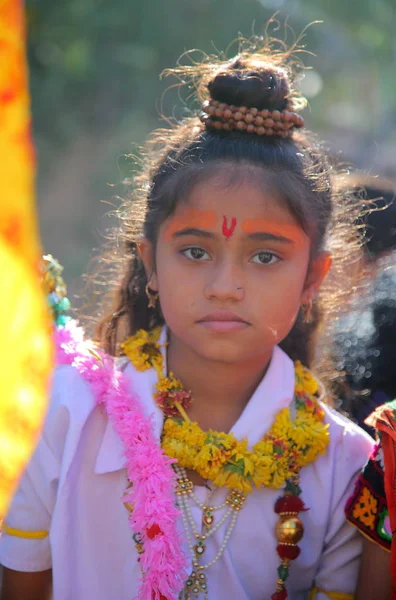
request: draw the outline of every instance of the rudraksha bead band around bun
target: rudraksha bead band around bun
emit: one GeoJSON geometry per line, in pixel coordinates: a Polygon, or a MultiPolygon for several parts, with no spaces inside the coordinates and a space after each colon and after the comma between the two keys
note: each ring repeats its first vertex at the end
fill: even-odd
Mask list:
{"type": "Polygon", "coordinates": [[[240,107],[220,102],[212,99],[203,103],[202,108],[201,121],[209,128],[228,131],[234,130],[245,131],[249,133],[254,133],[258,135],[273,135],[285,138],[291,137],[294,128],[300,128],[304,126],[304,120],[302,116],[291,110],[285,110],[281,111],[275,110],[271,111],[267,109],[260,110],[254,107],[250,108],[243,106],[240,107]]]}

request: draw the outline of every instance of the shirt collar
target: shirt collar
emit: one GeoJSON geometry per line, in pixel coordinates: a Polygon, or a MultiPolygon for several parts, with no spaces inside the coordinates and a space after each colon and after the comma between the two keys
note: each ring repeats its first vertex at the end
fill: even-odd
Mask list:
{"type": "MultiPolygon", "coordinates": [[[[289,406],[293,398],[295,381],[293,362],[279,347],[275,347],[271,361],[266,373],[253,394],[240,417],[231,430],[237,439],[247,438],[250,446],[254,445],[270,428],[280,410],[289,406]]],[[[120,365],[130,382],[130,390],[140,401],[141,409],[146,416],[152,419],[154,436],[159,442],[163,426],[163,414],[153,400],[153,391],[158,377],[153,368],[145,372],[137,371],[129,361],[123,360],[120,365]]],[[[125,468],[125,461],[123,444],[113,427],[110,419],[108,419],[104,434],[95,465],[95,474],[102,474],[116,471],[125,468]]],[[[165,365],[166,359],[165,345],[167,336],[165,327],[161,334],[160,340],[165,365]]]]}
{"type": "Polygon", "coordinates": [[[239,418],[231,430],[237,439],[247,438],[250,446],[255,445],[271,427],[275,419],[278,412],[283,409],[289,407],[294,397],[295,378],[294,369],[294,364],[287,354],[278,347],[275,347],[273,353],[270,364],[265,375],[257,387],[239,418]]]}

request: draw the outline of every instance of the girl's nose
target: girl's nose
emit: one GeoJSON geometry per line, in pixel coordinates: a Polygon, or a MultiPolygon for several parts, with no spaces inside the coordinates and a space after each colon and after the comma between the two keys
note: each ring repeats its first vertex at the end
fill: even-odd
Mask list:
{"type": "Polygon", "coordinates": [[[207,299],[216,299],[222,301],[230,300],[239,301],[243,299],[245,295],[245,292],[241,270],[233,268],[231,265],[222,265],[220,268],[216,269],[211,278],[206,284],[204,292],[207,299]]]}

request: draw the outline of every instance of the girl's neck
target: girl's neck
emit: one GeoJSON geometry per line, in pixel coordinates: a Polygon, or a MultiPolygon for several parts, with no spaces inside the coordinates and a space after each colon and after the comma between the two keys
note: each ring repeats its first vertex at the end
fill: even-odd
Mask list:
{"type": "Polygon", "coordinates": [[[186,390],[191,390],[193,402],[187,411],[190,419],[197,422],[205,430],[211,429],[219,431],[229,432],[242,413],[245,407],[267,370],[271,358],[272,352],[260,356],[255,359],[239,363],[226,363],[208,360],[198,355],[190,348],[185,346],[179,339],[172,337],[168,350],[167,362],[168,366],[168,372],[173,372],[177,378],[181,380],[186,390]]]}

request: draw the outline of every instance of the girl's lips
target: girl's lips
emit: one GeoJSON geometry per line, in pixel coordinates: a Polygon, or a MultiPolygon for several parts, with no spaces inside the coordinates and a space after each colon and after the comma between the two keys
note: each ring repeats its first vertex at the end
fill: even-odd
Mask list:
{"type": "Polygon", "coordinates": [[[239,331],[244,329],[248,327],[247,323],[243,321],[231,321],[222,320],[218,321],[199,321],[199,324],[211,331],[219,333],[223,333],[239,331]]]}
{"type": "Polygon", "coordinates": [[[207,329],[214,332],[224,333],[238,331],[246,328],[249,324],[236,314],[231,311],[216,311],[207,315],[198,321],[198,323],[207,329]]]}

